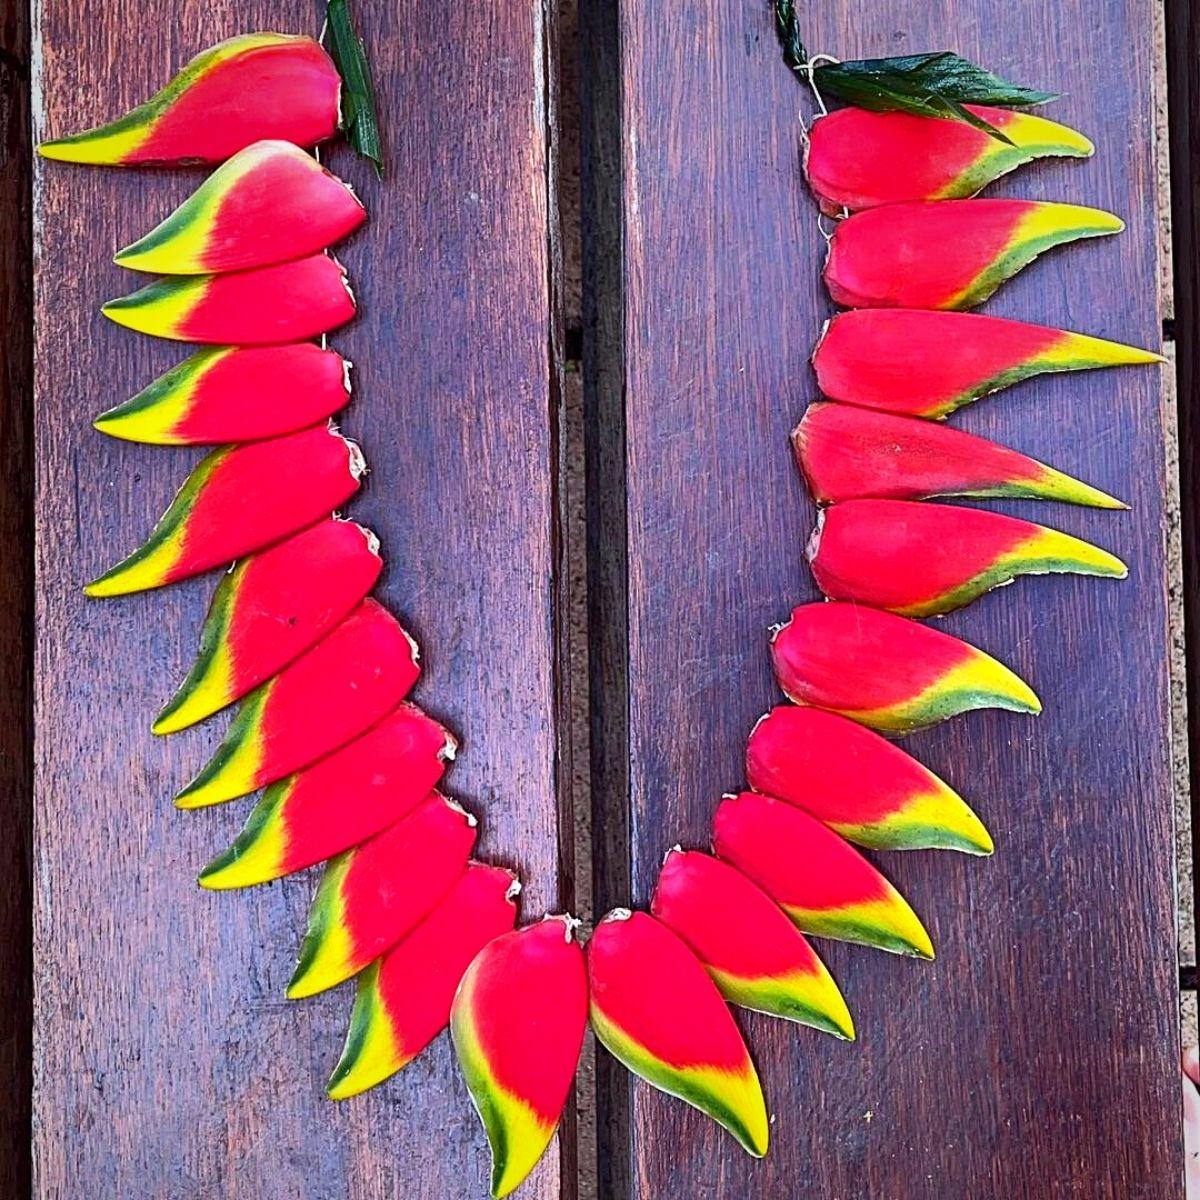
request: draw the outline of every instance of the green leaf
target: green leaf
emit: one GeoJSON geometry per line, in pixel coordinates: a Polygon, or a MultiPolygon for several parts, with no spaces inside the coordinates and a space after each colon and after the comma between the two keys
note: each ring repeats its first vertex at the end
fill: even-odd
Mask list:
{"type": "Polygon", "coordinates": [[[1027,107],[1041,104],[1056,98],[1056,94],[1014,85],[952,52],[942,52],[877,59],[851,60],[820,68],[841,76],[873,79],[892,89],[911,96],[934,94],[959,102],[1010,107],[1027,107]]]}
{"type": "Polygon", "coordinates": [[[1055,92],[1039,91],[1013,84],[947,50],[933,54],[909,54],[890,59],[861,59],[821,66],[820,86],[839,95],[841,87],[872,83],[891,94],[917,100],[935,96],[962,104],[997,104],[1009,108],[1025,108],[1055,99],[1055,92]]]}
{"type": "Polygon", "coordinates": [[[327,19],[331,54],[343,80],[342,113],[347,139],[359,155],[373,161],[378,177],[383,177],[383,147],[376,109],[374,88],[363,42],[356,32],[347,0],[327,0],[327,19]]]}
{"type": "Polygon", "coordinates": [[[784,60],[791,69],[800,70],[808,60],[808,55],[804,45],[800,38],[794,0],[774,0],[774,8],[777,33],[783,50],[784,60]]]}
{"type": "Polygon", "coordinates": [[[809,57],[799,33],[794,0],[773,0],[776,28],[787,65],[812,83],[818,91],[858,106],[878,111],[903,111],[918,115],[963,121],[1007,144],[1013,144],[1004,133],[963,106],[967,104],[1025,107],[1041,104],[1056,98],[1056,94],[1017,86],[949,51],[914,55],[835,62],[821,62],[809,69],[809,57]]]}
{"type": "Polygon", "coordinates": [[[828,68],[821,67],[815,85],[825,92],[857,106],[877,111],[902,111],[921,116],[963,121],[1007,144],[1012,144],[1007,135],[964,107],[960,100],[930,89],[914,90],[902,79],[896,83],[886,76],[872,74],[842,73],[836,69],[842,64],[831,64],[828,68]]]}

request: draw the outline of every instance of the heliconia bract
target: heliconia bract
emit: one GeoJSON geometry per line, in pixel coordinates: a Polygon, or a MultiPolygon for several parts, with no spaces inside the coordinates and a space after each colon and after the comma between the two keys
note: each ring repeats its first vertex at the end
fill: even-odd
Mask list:
{"type": "Polygon", "coordinates": [[[599,922],[587,948],[591,1023],[598,1040],[629,1070],[665,1092],[691,1104],[726,1128],[750,1155],[761,1158],[767,1152],[769,1137],[767,1114],[757,1074],[742,1036],[716,985],[691,949],[665,925],[645,913],[616,908],[599,922]]]}
{"type": "Polygon", "coordinates": [[[863,500],[836,504],[821,511],[806,553],[817,584],[830,599],[856,602],[909,616],[928,616],[950,612],[1021,575],[1063,573],[1124,579],[1128,568],[1112,554],[1071,535],[1004,514],[973,508],[898,500],[863,500]]]}
{"type": "Polygon", "coordinates": [[[273,439],[214,450],[198,463],[143,545],[83,589],[91,597],[111,597],[159,587],[224,565],[274,543],[329,515],[358,491],[366,466],[360,448],[329,427],[321,426],[273,439]]]}
{"type": "Polygon", "coordinates": [[[129,269],[169,275],[193,275],[244,270],[297,259],[331,247],[359,227],[366,218],[365,208],[346,184],[291,142],[260,141],[242,150],[216,170],[198,189],[150,233],[116,254],[114,262],[129,269]]]}
{"type": "Polygon", "coordinates": [[[357,307],[343,268],[331,255],[318,254],[288,262],[229,274],[164,277],[127,296],[103,304],[102,313],[116,323],[143,334],[192,343],[244,346],[280,344],[308,340],[344,324],[353,318],[357,307]]]}
{"type": "Polygon", "coordinates": [[[310,909],[308,925],[287,994],[292,1000],[312,996],[352,977],[406,937],[446,897],[465,870],[478,833],[476,820],[451,800],[435,792],[410,815],[328,863],[310,909]]]}
{"type": "Polygon", "coordinates": [[[575,919],[565,916],[548,916],[539,923],[506,933],[487,944],[472,961],[459,986],[451,1011],[451,1034],[463,1076],[487,1134],[492,1154],[491,1194],[498,1198],[510,1194],[526,1179],[550,1143],[571,1090],[587,1023],[588,1003],[587,975],[582,953],[574,937],[575,919]]]}
{"type": "Polygon", "coordinates": [[[994,843],[981,821],[954,790],[895,744],[844,716],[804,706],[780,705],[760,719],[750,735],[746,752],[747,781],[752,789],[800,807],[849,840],[873,849],[952,849],[974,854],[992,854],[994,843]]]}
{"type": "Polygon", "coordinates": [[[266,32],[238,36],[196,55],[156,96],[112,123],[39,145],[39,153],[46,158],[84,164],[125,165],[219,162],[261,139],[281,139],[307,148],[333,136],[338,131],[341,79],[332,61],[320,45],[310,37],[266,32]]]}
{"type": "Polygon", "coordinates": [[[684,941],[706,968],[724,997],[733,1004],[809,1025],[848,1040],[854,1040],[853,1021],[840,990],[822,962],[788,918],[760,888],[734,868],[706,854],[677,848],[669,852],[661,869],[650,906],[651,914],[684,941]]]}
{"type": "Polygon", "coordinates": [[[844,308],[885,307],[941,309],[967,309],[987,299],[1001,284],[1049,248],[1077,239],[1119,233],[1125,225],[1117,216],[1101,210],[1068,204],[1010,199],[975,199],[965,200],[902,203],[859,212],[836,225],[823,275],[833,300],[844,308]]]}
{"type": "Polygon", "coordinates": [[[516,897],[521,887],[514,875],[506,869],[472,861],[444,899],[401,942],[358,975],[356,996],[344,1051],[326,1090],[331,1099],[345,1099],[377,1085],[413,1060],[447,1026],[456,989],[473,959],[489,942],[513,929],[517,915],[516,897]]]}
{"type": "Polygon", "coordinates": [[[373,588],[383,566],[374,534],[351,521],[330,517],[239,563],[222,581],[215,592],[201,634],[198,656],[186,679],[155,720],[152,730],[158,734],[176,732],[208,717],[243,696],[295,659],[348,616],[373,588]]]}
{"type": "Polygon", "coordinates": [[[1028,685],[1000,662],[957,638],[904,617],[850,603],[828,602],[799,605],[772,637],[771,650],[776,679],[784,693],[795,702],[839,713],[874,728],[901,733],[924,727],[969,710],[990,707],[1037,714],[1041,703],[1028,685]]]}
{"type": "Polygon", "coordinates": [[[150,384],[137,395],[95,418],[94,428],[110,436],[134,442],[163,445],[207,445],[260,440],[308,428],[328,418],[346,405],[350,397],[349,364],[338,352],[309,342],[261,347],[215,347],[201,349],[150,384]]]}
{"type": "Polygon", "coordinates": [[[923,418],[940,418],[977,398],[1040,374],[1120,366],[1158,364],[1165,360],[1158,353],[1077,333],[982,314],[896,309],[865,309],[836,314],[827,324],[811,359],[821,391],[832,400],[923,418]]]}
{"type": "Polygon", "coordinates": [[[885,877],[842,837],[806,812],[786,802],[749,792],[723,798],[713,819],[713,845],[718,856],[749,877],[778,903],[799,929],[812,935],[852,942],[903,955],[931,959],[935,954],[929,935],[908,903],[885,877]]]}
{"type": "Polygon", "coordinates": [[[1095,150],[1091,142],[1079,132],[1037,115],[995,107],[966,105],[967,109],[1005,135],[1007,143],[966,122],[893,111],[882,112],[847,106],[818,118],[811,126],[805,152],[805,170],[811,187],[825,213],[836,214],[842,209],[858,210],[903,201],[956,199],[972,196],[989,183],[1029,161],[1046,156],[1089,157],[1095,150]]]}
{"type": "Polygon", "coordinates": [[[204,869],[198,883],[209,889],[237,888],[270,881],[325,860],[361,843],[408,815],[426,798],[444,774],[447,761],[453,759],[458,743],[440,724],[412,704],[404,703],[358,738],[306,768],[269,786],[232,846],[204,869]]]}
{"type": "Polygon", "coordinates": [[[813,499],[820,505],[858,499],[922,499],[934,496],[1024,497],[1056,500],[1098,508],[1119,509],[1127,507],[1109,495],[1005,446],[935,422],[839,403],[811,403],[791,437],[796,458],[813,499]]]}
{"type": "Polygon", "coordinates": [[[368,597],[348,618],[273,678],[247,695],[208,765],[175,797],[180,808],[199,808],[243,796],[303,768],[352,741],[396,708],[419,678],[417,646],[393,616],[379,604],[368,597]]]}

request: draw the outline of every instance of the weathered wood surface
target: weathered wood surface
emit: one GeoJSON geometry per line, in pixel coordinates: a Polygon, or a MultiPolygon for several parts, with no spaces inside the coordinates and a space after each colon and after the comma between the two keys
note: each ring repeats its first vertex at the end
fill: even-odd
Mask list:
{"type": "MultiPolygon", "coordinates": [[[[940,953],[933,966],[823,943],[858,1020],[856,1046],[765,1019],[745,1020],[775,1119],[771,1156],[756,1165],[695,1111],[622,1079],[606,1098],[612,1195],[680,1198],[701,1196],[1008,1200],[1012,1197],[1156,1198],[1180,1195],[1179,1100],[1165,654],[1161,379],[1150,370],[1041,379],[973,407],[954,423],[1013,444],[1129,500],[1129,515],[1034,505],[1009,506],[1115,548],[1131,565],[1130,581],[1028,579],[947,620],[944,627],[1002,656],[1035,685],[1046,705],[1041,719],[976,714],[911,740],[907,745],[963,791],[987,818],[1000,847],[992,862],[945,854],[884,855],[886,868],[928,922],[940,953]]],[[[816,592],[800,554],[814,515],[791,464],[786,435],[815,391],[806,359],[830,305],[818,278],[825,247],[801,176],[798,114],[810,101],[780,63],[767,5],[720,0],[702,6],[621,0],[618,20],[622,137],[623,333],[614,348],[598,329],[599,368],[623,372],[601,397],[623,399],[628,518],[607,549],[628,538],[627,603],[627,662],[600,661],[612,726],[627,712],[629,777],[627,798],[635,901],[645,902],[665,846],[704,843],[716,798],[742,781],[741,753],[749,726],[773,701],[766,628],[816,592]]],[[[802,8],[808,47],[846,57],[952,48],[1013,78],[1067,94],[1052,110],[1097,140],[1095,161],[1029,167],[992,193],[1073,200],[1113,208],[1129,221],[1124,236],[1054,252],[999,292],[986,310],[1155,345],[1159,334],[1151,93],[1152,7],[1149,0],[1113,0],[1100,17],[1076,3],[997,7],[981,0],[896,4],[840,0],[802,8]]]]}
{"type": "Polygon", "coordinates": [[[7,5],[0,20],[0,225],[6,233],[0,243],[0,326],[4,331],[4,350],[0,358],[0,1092],[6,1099],[0,1121],[0,1195],[18,1197],[29,1193],[31,944],[30,897],[30,836],[32,793],[32,643],[29,635],[33,605],[32,514],[32,316],[29,300],[32,260],[30,211],[29,92],[29,19],[25,5],[7,5]]]}
{"type": "MultiPolygon", "coordinates": [[[[486,1194],[487,1149],[445,1041],[371,1096],[333,1106],[322,1086],[339,1053],[352,990],[297,1004],[282,1000],[315,876],[241,894],[207,895],[193,884],[194,873],[237,832],[247,804],[187,816],[172,810],[171,793],[215,745],[225,722],[157,743],[148,722],[185,668],[214,578],[119,602],[84,602],[79,585],[140,541],[196,456],[112,443],[89,429],[89,415],[138,389],[183,352],[115,328],[97,313],[100,302],[137,284],[108,261],[113,250],[153,225],[199,181],[196,172],[127,173],[44,164],[37,167],[37,478],[36,1191],[42,1197],[426,1197],[437,1200],[486,1194]]],[[[379,532],[389,566],[381,593],[422,642],[427,672],[416,697],[464,737],[448,789],[484,815],[483,852],[522,867],[529,912],[555,906],[558,875],[552,405],[546,136],[547,8],[534,0],[483,6],[403,2],[357,6],[371,48],[389,147],[389,179],[382,185],[343,149],[333,157],[370,206],[371,223],[340,251],[361,300],[361,318],[334,341],[356,364],[356,397],[343,426],[363,443],[373,474],[351,513],[379,532]]],[[[246,6],[39,0],[36,136],[75,129],[140,102],[191,54],[223,37],[257,27],[317,32],[319,7],[295,2],[246,6]]],[[[528,1194],[562,1195],[553,1154],[528,1194]]]]}

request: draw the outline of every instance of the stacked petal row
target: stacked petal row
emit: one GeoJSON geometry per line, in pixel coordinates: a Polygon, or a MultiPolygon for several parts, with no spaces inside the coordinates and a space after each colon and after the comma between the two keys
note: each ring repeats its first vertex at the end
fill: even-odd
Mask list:
{"type": "Polygon", "coordinates": [[[827,937],[922,959],[934,957],[934,944],[920,916],[880,870],[850,843],[872,850],[948,849],[991,855],[994,841],[959,793],[882,735],[898,736],[979,708],[1037,714],[1042,704],[1026,681],[983,650],[910,618],[946,613],[1019,575],[1054,572],[1123,578],[1126,566],[1111,553],[1078,538],[1007,515],[917,501],[962,496],[1050,499],[1101,509],[1124,509],[1123,502],[1032,457],[931,421],[989,392],[1041,373],[1159,362],[1158,354],[1074,333],[960,311],[980,302],[1045,249],[1080,238],[1119,232],[1121,220],[1100,210],[1065,204],[967,199],[989,181],[1043,154],[1089,157],[1093,146],[1077,132],[1038,117],[972,105],[974,115],[1003,133],[1004,141],[965,123],[848,108],[817,120],[806,148],[809,179],[824,212],[843,215],[833,232],[825,277],[835,302],[855,309],[832,318],[812,360],[826,401],[812,405],[792,438],[797,462],[821,511],[807,554],[827,603],[800,604],[770,639],[776,680],[789,701],[758,721],[746,747],[747,791],[722,799],[712,823],[712,854],[675,847],[664,861],[647,915],[619,908],[600,921],[588,949],[593,1027],[601,1042],[633,1072],[717,1119],[753,1155],[767,1149],[762,1094],[744,1043],[717,999],[853,1038],[854,1022],[838,987],[803,935],[827,937]]]}
{"type": "Polygon", "coordinates": [[[337,132],[341,79],[322,47],[309,38],[265,34],[233,39],[197,57],[154,99],[113,124],[40,147],[47,158],[118,165],[224,162],[174,213],[115,257],[118,265],[162,277],[102,309],[111,320],[136,331],[200,347],[135,396],[95,418],[95,428],[113,437],[157,446],[212,445],[141,546],[86,586],[93,597],[122,596],[228,567],[207,611],[193,667],[152,725],[157,735],[176,733],[241,702],[212,758],[175,797],[179,808],[206,808],[265,789],[233,844],[200,873],[201,886],[218,891],[259,884],[326,862],[287,995],[308,997],[358,976],[346,1047],[328,1085],[331,1098],[346,1098],[381,1082],[416,1057],[449,1023],[463,976],[454,1028],[469,1082],[493,1136],[505,1135],[495,1186],[510,1190],[528,1173],[550,1140],[571,1084],[587,1017],[586,976],[572,918],[550,918],[503,942],[517,922],[517,875],[471,859],[479,832],[477,819],[437,789],[456,750],[456,738],[408,699],[420,675],[418,646],[387,608],[371,597],[384,565],[374,533],[339,515],[366,475],[365,456],[330,421],[350,398],[350,363],[322,340],[356,314],[346,271],[327,251],[362,225],[367,211],[349,187],[303,151],[337,132]],[[486,946],[497,964],[469,966],[486,946]],[[476,997],[485,1003],[473,1023],[465,1014],[476,997]]]}

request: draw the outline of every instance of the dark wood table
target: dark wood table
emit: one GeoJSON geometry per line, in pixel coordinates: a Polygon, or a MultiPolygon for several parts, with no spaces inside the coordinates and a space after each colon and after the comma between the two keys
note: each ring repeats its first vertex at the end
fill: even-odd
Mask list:
{"type": "MultiPolygon", "coordinates": [[[[560,6],[553,0],[485,5],[359,2],[391,148],[385,184],[341,147],[331,161],[367,199],[371,222],[340,251],[361,302],[361,318],[333,340],[356,364],[356,394],[343,428],[363,443],[373,474],[350,513],[379,532],[388,566],[382,594],[422,642],[427,670],[416,698],[464,739],[447,788],[482,815],[485,853],[522,869],[527,911],[645,902],[666,846],[703,843],[714,803],[739,783],[746,731],[773,701],[765,629],[815,592],[800,552],[814,515],[791,462],[786,435],[815,391],[806,358],[831,307],[818,277],[825,247],[799,170],[801,90],[781,63],[765,3],[617,0],[583,5],[585,354],[595,896],[575,897],[568,751],[562,439],[563,325],[557,74],[560,6]]],[[[253,0],[235,10],[191,0],[40,0],[32,27],[19,4],[5,26],[6,146],[0,194],[14,233],[0,247],[0,310],[10,331],[0,429],[0,609],[6,640],[0,663],[1,852],[0,1071],[14,1097],[34,1083],[32,1160],[23,1104],[7,1114],[0,1195],[56,1198],[470,1197],[486,1195],[487,1150],[445,1040],[382,1088],[337,1106],[322,1097],[349,1016],[350,989],[299,1004],[283,1000],[314,878],[221,896],[196,889],[192,877],[240,828],[246,805],[178,814],[169,798],[218,740],[224,723],[156,741],[147,724],[187,666],[212,579],[115,602],[85,602],[79,586],[139,542],[197,455],[114,443],[91,431],[88,420],[182,357],[180,349],[116,329],[98,305],[136,285],[109,257],[188,194],[202,175],[32,167],[22,117],[31,95],[35,139],[110,117],[141,100],[198,48],[254,27],[317,32],[317,5],[253,0]]],[[[1131,565],[1130,580],[1028,579],[947,620],[944,627],[997,654],[1030,680],[1046,704],[1041,719],[975,713],[908,743],[980,809],[999,843],[991,861],[944,854],[887,855],[886,869],[926,919],[940,952],[933,965],[823,943],[857,1018],[857,1045],[752,1016],[745,1020],[774,1118],[772,1155],[756,1165],[712,1124],[599,1059],[595,1107],[600,1179],[581,1188],[604,1199],[1155,1200],[1180,1195],[1178,1036],[1167,650],[1163,377],[1149,370],[1042,378],[968,409],[955,424],[1011,444],[1129,500],[1130,513],[999,504],[1110,546],[1131,565]]],[[[1009,77],[1066,93],[1050,111],[1096,140],[1094,161],[1030,166],[993,193],[1094,203],[1126,217],[1125,235],[1052,253],[999,292],[985,310],[1156,346],[1161,333],[1151,0],[995,6],[982,0],[840,0],[802,8],[809,46],[845,57],[952,47],[1009,77]]],[[[580,1190],[574,1114],[523,1196],[572,1197],[580,1190]]],[[[1193,63],[1176,54],[1177,163],[1187,160],[1193,63]]],[[[1172,8],[1174,46],[1195,35],[1183,0],[1172,8]]],[[[1193,197],[1177,187],[1177,227],[1193,197]]]]}

